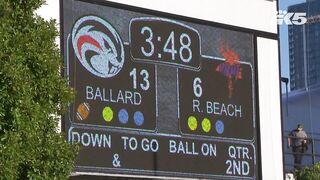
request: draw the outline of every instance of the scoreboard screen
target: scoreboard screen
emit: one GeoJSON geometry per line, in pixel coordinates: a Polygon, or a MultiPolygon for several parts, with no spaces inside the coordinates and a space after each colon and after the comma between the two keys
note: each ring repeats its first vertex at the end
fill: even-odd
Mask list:
{"type": "Polygon", "coordinates": [[[235,29],[230,26],[213,23],[104,1],[66,0],[62,2],[62,48],[66,70],[64,72],[69,84],[76,92],[75,101],[69,105],[68,113],[64,116],[64,129],[69,143],[80,143],[80,151],[76,161],[76,172],[96,172],[110,174],[123,174],[132,176],[222,179],[259,179],[260,169],[257,109],[256,80],[255,37],[253,32],[235,29]]]}

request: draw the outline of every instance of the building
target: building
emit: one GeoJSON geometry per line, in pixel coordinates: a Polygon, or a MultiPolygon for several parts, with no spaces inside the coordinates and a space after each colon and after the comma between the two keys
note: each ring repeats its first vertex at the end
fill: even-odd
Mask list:
{"type": "Polygon", "coordinates": [[[291,6],[288,8],[288,12],[300,13],[306,12],[307,18],[307,23],[303,25],[291,25],[288,27],[289,45],[290,83],[291,91],[306,88],[307,89],[310,87],[320,83],[320,23],[320,0],[315,0],[311,1],[306,1],[308,2],[291,6]]]}
{"type": "MultiPolygon", "coordinates": [[[[283,143],[285,147],[287,146],[287,137],[291,130],[295,129],[298,124],[303,124],[308,136],[312,141],[303,159],[302,166],[309,166],[315,163],[320,161],[320,135],[319,133],[320,123],[319,119],[320,113],[318,110],[320,107],[320,86],[309,88],[308,92],[303,89],[289,92],[287,98],[284,94],[282,97],[282,104],[284,128],[284,136],[283,143]]],[[[285,162],[284,160],[285,167],[285,171],[288,172],[293,171],[293,156],[290,149],[284,148],[284,152],[285,162]]]]}

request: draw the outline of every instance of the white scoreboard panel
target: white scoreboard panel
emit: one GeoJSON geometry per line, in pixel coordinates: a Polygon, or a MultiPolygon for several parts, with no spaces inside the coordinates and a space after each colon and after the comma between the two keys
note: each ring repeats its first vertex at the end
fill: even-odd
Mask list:
{"type": "MultiPolygon", "coordinates": [[[[213,162],[224,162],[227,169],[215,168],[211,169],[201,168],[201,164],[208,164],[200,156],[199,167],[190,165],[178,167],[162,167],[161,160],[155,170],[163,168],[163,171],[146,171],[148,164],[131,163],[140,158],[122,156],[122,163],[129,162],[128,169],[117,165],[120,149],[112,148],[112,153],[106,154],[113,160],[111,164],[119,176],[156,177],[173,177],[232,178],[239,177],[251,179],[283,179],[282,145],[279,76],[279,67],[276,17],[276,1],[232,0],[205,0],[201,1],[165,0],[118,0],[114,3],[104,3],[111,6],[147,14],[134,17],[130,22],[130,32],[140,32],[132,35],[128,43],[124,43],[122,49],[125,54],[130,54],[134,61],[131,65],[123,64],[123,70],[119,72],[115,70],[96,76],[112,76],[123,73],[128,74],[128,78],[119,78],[122,84],[114,84],[112,80],[108,81],[112,88],[118,91],[105,93],[104,85],[105,81],[84,78],[76,81],[83,81],[83,84],[75,83],[86,92],[83,97],[79,97],[76,107],[72,107],[73,115],[67,123],[65,131],[69,133],[69,141],[87,142],[79,140],[91,135],[85,130],[88,126],[94,136],[110,133],[104,140],[106,148],[111,146],[111,136],[120,139],[129,144],[135,141],[129,137],[123,135],[124,130],[136,132],[135,139],[142,142],[148,136],[149,149],[156,152],[158,146],[165,146],[169,144],[169,152],[174,151],[174,146],[178,152],[179,147],[171,144],[182,142],[181,137],[195,139],[188,151],[184,146],[184,154],[194,154],[198,153],[192,146],[208,145],[209,153],[214,154],[223,151],[229,152],[225,155],[230,156],[230,147],[242,147],[242,156],[247,159],[248,164],[242,166],[241,170],[229,168],[228,161],[219,156],[213,162]],[[206,94],[198,98],[201,88],[210,90],[211,86],[204,84],[208,77],[218,77],[214,74],[206,77],[206,68],[219,70],[219,57],[213,57],[213,62],[206,64],[212,57],[203,55],[201,44],[201,39],[207,36],[199,33],[197,27],[191,24],[197,24],[197,18],[201,24],[251,35],[252,39],[253,59],[252,63],[241,62],[245,80],[251,71],[252,77],[248,76],[247,85],[242,87],[254,91],[247,97],[253,97],[253,104],[240,99],[239,102],[247,109],[252,109],[250,116],[242,116],[241,107],[232,101],[228,104],[212,101],[211,114],[224,106],[235,111],[224,110],[227,117],[238,119],[252,119],[242,127],[234,123],[228,124],[223,120],[217,119],[213,121],[209,118],[202,117],[201,129],[197,129],[194,123],[199,113],[204,115],[204,109],[208,110],[208,102],[202,99],[215,98],[222,102],[235,98],[233,90],[237,88],[232,82],[226,83],[229,90],[224,94],[211,95],[206,94]],[[162,127],[158,120],[168,116],[159,116],[159,104],[158,77],[161,71],[166,69],[160,67],[168,65],[166,59],[177,60],[169,65],[177,68],[176,74],[178,101],[177,111],[179,134],[171,129],[175,127],[162,127]],[[116,106],[105,106],[102,101],[107,100],[112,101],[112,92],[125,95],[118,101],[132,102],[133,106],[138,104],[141,109],[135,110],[132,105],[124,108],[116,106]],[[91,109],[86,102],[80,100],[89,98],[91,100],[101,99],[98,104],[92,103],[93,107],[98,107],[94,117],[101,115],[102,122],[95,118],[90,121],[83,121],[86,110],[91,109]],[[142,89],[132,94],[120,90],[129,88],[129,84],[135,88],[142,89]],[[120,122],[112,121],[113,109],[119,109],[118,117],[120,122]],[[188,96],[183,97],[182,93],[194,94],[199,100],[192,99],[188,100],[188,96]],[[202,56],[201,62],[191,61],[191,52],[193,57],[202,56]],[[239,127],[239,131],[235,132],[228,131],[228,127],[234,129],[233,125],[239,127]],[[193,23],[187,25],[180,21],[186,20],[190,17],[193,23]],[[128,123],[128,114],[133,113],[133,123],[128,123]],[[174,40],[182,45],[182,50],[172,48],[177,46],[174,40]],[[148,16],[156,16],[160,12],[161,18],[148,18],[148,16]],[[231,144],[237,141],[243,142],[243,145],[231,144]],[[201,108],[202,101],[206,102],[206,108],[201,108]],[[179,172],[175,175],[171,174],[175,168],[179,172]],[[169,30],[158,30],[162,27],[169,27],[169,30]],[[94,81],[99,83],[91,86],[87,85],[94,81]],[[192,111],[197,115],[191,116],[188,111],[192,111]],[[177,17],[178,21],[174,20],[168,20],[172,17],[177,17]],[[155,37],[155,41],[150,38],[152,33],[155,37]],[[188,89],[189,84],[193,85],[193,89],[188,89]],[[191,105],[185,107],[180,102],[191,105]],[[189,168],[190,174],[183,171],[189,168]],[[212,141],[218,141],[211,147],[212,141]],[[158,125],[163,132],[159,133],[158,125]],[[250,174],[247,167],[251,169],[250,174]]],[[[107,17],[95,16],[88,11],[91,16],[74,18],[73,27],[78,32],[74,33],[69,29],[64,29],[66,43],[63,47],[73,47],[73,52],[80,49],[72,44],[75,39],[77,44],[83,45],[83,39],[95,45],[94,41],[88,39],[72,37],[73,33],[83,35],[84,30],[79,33],[78,29],[87,26],[99,26],[99,18],[107,20],[107,17]],[[70,30],[70,37],[66,35],[70,30]]],[[[98,172],[89,168],[78,168],[78,173],[95,173],[110,174],[111,170],[98,172]]],[[[95,164],[94,160],[84,158],[85,154],[94,152],[87,149],[82,156],[81,163],[95,164]]],[[[91,4],[104,5],[102,0],[86,1],[91,4]]],[[[75,55],[64,54],[72,59],[81,59],[82,55],[75,55]]],[[[178,154],[171,160],[183,163],[178,154]]],[[[81,74],[86,71],[72,70],[68,73],[81,74]]],[[[75,9],[64,10],[70,15],[75,9]]],[[[115,29],[122,25],[112,23],[115,29]]],[[[192,159],[187,162],[196,162],[197,157],[192,159]]],[[[95,71],[82,64],[87,70],[95,71]]],[[[163,156],[167,158],[166,154],[159,151],[163,156]]],[[[66,23],[62,14],[62,23],[66,23]]],[[[212,80],[220,82],[219,78],[212,80]]],[[[99,166],[105,166],[101,161],[99,166]]]]}

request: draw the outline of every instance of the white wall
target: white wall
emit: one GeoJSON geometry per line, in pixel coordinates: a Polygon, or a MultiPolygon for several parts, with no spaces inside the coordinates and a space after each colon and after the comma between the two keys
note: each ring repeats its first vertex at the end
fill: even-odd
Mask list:
{"type": "Polygon", "coordinates": [[[280,104],[279,69],[278,62],[279,64],[278,55],[278,43],[276,40],[272,40],[263,38],[257,38],[258,62],[259,94],[260,116],[261,152],[262,156],[261,158],[263,171],[262,172],[264,179],[282,179],[283,169],[282,153],[281,124],[280,117],[281,119],[280,104]]]}
{"type": "Polygon", "coordinates": [[[170,13],[175,14],[181,15],[212,21],[253,29],[275,33],[277,33],[276,19],[276,1],[258,0],[109,0],[111,1],[118,2],[124,4],[148,8],[170,13]]]}

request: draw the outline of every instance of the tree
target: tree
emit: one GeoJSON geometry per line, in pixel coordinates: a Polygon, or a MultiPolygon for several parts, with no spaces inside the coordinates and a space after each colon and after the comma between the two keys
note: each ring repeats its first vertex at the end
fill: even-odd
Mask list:
{"type": "Polygon", "coordinates": [[[320,179],[320,163],[318,163],[310,167],[307,167],[299,171],[298,170],[296,174],[297,180],[316,180],[320,179]]]}
{"type": "Polygon", "coordinates": [[[66,179],[73,169],[74,160],[78,150],[76,146],[68,144],[62,135],[56,131],[59,119],[58,116],[66,109],[67,103],[71,101],[74,96],[73,90],[67,86],[67,81],[60,74],[60,70],[62,63],[58,47],[55,43],[55,39],[58,35],[56,28],[56,22],[53,20],[47,22],[33,12],[43,4],[42,0],[1,0],[0,3],[0,178],[9,179],[66,179]]]}

